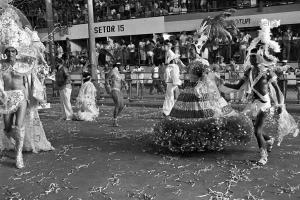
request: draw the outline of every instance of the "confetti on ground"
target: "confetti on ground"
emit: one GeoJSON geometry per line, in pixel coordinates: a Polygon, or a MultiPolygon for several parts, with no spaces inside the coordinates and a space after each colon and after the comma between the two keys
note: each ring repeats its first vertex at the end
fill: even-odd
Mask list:
{"type": "Polygon", "coordinates": [[[17,170],[13,167],[11,158],[5,157],[0,159],[0,199],[33,199],[37,200],[50,199],[55,199],[59,196],[64,195],[64,199],[74,200],[89,199],[121,200],[125,199],[140,200],[178,200],[182,199],[219,200],[268,200],[295,199],[300,196],[299,171],[300,138],[288,138],[278,147],[274,147],[269,157],[269,163],[265,166],[256,166],[254,161],[259,157],[257,145],[255,141],[247,146],[231,147],[220,152],[210,152],[183,154],[172,154],[158,149],[150,143],[153,124],[159,121],[162,117],[158,109],[146,108],[126,108],[120,121],[121,127],[117,128],[111,127],[113,107],[102,106],[98,121],[92,123],[75,121],[67,122],[59,119],[61,114],[56,108],[48,110],[40,115],[48,138],[55,147],[55,151],[36,154],[25,154],[26,169],[17,170]]]}

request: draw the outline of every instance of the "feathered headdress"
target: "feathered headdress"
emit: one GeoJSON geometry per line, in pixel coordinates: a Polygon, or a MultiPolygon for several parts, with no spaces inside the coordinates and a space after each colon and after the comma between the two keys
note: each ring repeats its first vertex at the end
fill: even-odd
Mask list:
{"type": "Polygon", "coordinates": [[[278,20],[269,21],[268,19],[261,19],[260,26],[261,30],[259,30],[259,33],[257,37],[253,39],[249,46],[247,50],[248,51],[246,59],[246,64],[249,59],[249,57],[253,49],[257,49],[257,55],[262,59],[260,62],[270,63],[271,62],[273,64],[277,62],[278,60],[275,56],[271,55],[269,51],[271,49],[276,53],[280,52],[280,45],[275,41],[271,40],[271,30],[272,28],[280,26],[280,21],[278,20]]]}
{"type": "Polygon", "coordinates": [[[204,19],[200,27],[201,28],[197,30],[196,35],[196,40],[194,37],[197,53],[201,53],[200,52],[204,44],[208,41],[210,41],[213,45],[217,40],[226,41],[230,41],[235,37],[237,36],[239,31],[236,25],[235,24],[234,20],[228,20],[227,18],[237,11],[234,9],[229,9],[222,13],[212,18],[213,17],[208,17],[204,19]]]}
{"type": "Polygon", "coordinates": [[[0,17],[0,42],[1,52],[2,52],[9,47],[13,47],[14,48],[18,51],[18,55],[20,56],[24,56],[35,57],[35,53],[29,48],[32,42],[32,38],[31,37],[18,23],[18,15],[15,11],[15,10],[10,7],[7,7],[0,17]]]}

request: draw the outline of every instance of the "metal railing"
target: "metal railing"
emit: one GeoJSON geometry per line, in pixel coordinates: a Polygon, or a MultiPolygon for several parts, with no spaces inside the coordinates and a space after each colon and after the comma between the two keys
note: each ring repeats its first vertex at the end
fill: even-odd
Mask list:
{"type": "MultiPolygon", "coordinates": [[[[137,77],[133,77],[129,79],[125,79],[128,85],[128,90],[122,90],[126,99],[133,100],[140,100],[142,99],[151,101],[154,98],[159,99],[163,99],[166,89],[166,83],[163,78],[152,79],[149,75],[152,72],[143,72],[144,77],[147,73],[148,77],[141,78],[137,77]],[[156,90],[155,97],[149,92],[156,90]],[[155,83],[152,81],[155,80],[155,83]]],[[[287,104],[291,104],[300,103],[300,78],[285,77],[278,79],[278,83],[280,87],[284,94],[287,104]]],[[[72,77],[73,93],[73,97],[77,97],[77,94],[82,83],[81,75],[76,78],[72,77]]],[[[222,94],[223,97],[228,101],[239,103],[242,101],[241,96],[238,95],[237,92],[233,92],[229,94],[222,94]]],[[[47,80],[46,83],[47,88],[51,90],[52,88],[52,96],[54,97],[58,95],[58,91],[55,86],[55,82],[47,80]]],[[[237,82],[241,78],[231,78],[229,73],[222,73],[221,77],[230,82],[237,82]]],[[[100,85],[103,94],[100,96],[110,96],[108,93],[105,95],[105,79],[101,79],[96,82],[100,85]]],[[[185,78],[185,74],[181,74],[181,81],[187,80],[185,78]]],[[[131,73],[136,75],[142,73],[131,73]]]]}

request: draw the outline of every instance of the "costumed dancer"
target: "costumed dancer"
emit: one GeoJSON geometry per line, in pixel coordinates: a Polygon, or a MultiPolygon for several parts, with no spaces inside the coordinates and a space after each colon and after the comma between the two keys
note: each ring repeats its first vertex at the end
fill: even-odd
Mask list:
{"type": "Polygon", "coordinates": [[[284,98],[277,83],[277,76],[275,75],[274,68],[278,59],[269,53],[269,49],[272,49],[276,53],[280,52],[280,47],[278,43],[271,40],[271,28],[279,26],[279,21],[270,21],[266,19],[262,19],[260,25],[261,30],[259,31],[259,35],[253,40],[248,48],[248,53],[246,63],[250,61],[250,66],[246,71],[243,78],[236,84],[225,83],[224,86],[228,88],[238,89],[242,88],[245,91],[248,103],[243,111],[253,119],[254,123],[254,131],[260,151],[260,159],[258,160],[258,164],[265,165],[268,160],[268,154],[271,150],[275,139],[277,139],[279,145],[285,135],[292,133],[297,137],[299,130],[297,124],[291,115],[287,113],[284,103],[284,98]],[[276,138],[270,136],[264,133],[268,131],[277,133],[276,138]],[[270,126],[270,124],[275,122],[275,126],[270,126]],[[271,99],[274,103],[274,106],[271,105],[271,99]],[[266,120],[271,117],[271,121],[266,120]],[[276,126],[277,130],[273,130],[276,126]]]}
{"type": "Polygon", "coordinates": [[[37,56],[35,51],[32,47],[32,39],[30,34],[22,28],[22,21],[26,21],[26,17],[21,16],[22,13],[12,6],[7,5],[2,13],[0,17],[0,45],[6,58],[0,61],[0,89],[2,105],[0,107],[0,113],[3,114],[4,124],[4,134],[15,144],[16,156],[16,168],[23,168],[24,166],[22,151],[23,150],[25,134],[25,120],[27,109],[38,105],[38,101],[43,101],[44,95],[43,87],[37,76],[35,68],[35,61],[37,56]]]}
{"type": "Polygon", "coordinates": [[[78,114],[77,113],[78,120],[89,121],[93,121],[97,118],[99,114],[99,110],[97,106],[96,105],[96,99],[97,91],[94,85],[91,81],[91,73],[89,72],[83,72],[82,77],[83,75],[83,80],[84,84],[81,87],[78,95],[76,104],[78,109],[79,109],[78,114]]]}
{"type": "Polygon", "coordinates": [[[167,61],[168,65],[165,70],[164,78],[167,85],[165,96],[165,99],[163,105],[163,114],[168,117],[175,103],[177,93],[179,92],[178,87],[183,83],[180,79],[180,70],[178,65],[179,61],[179,55],[176,55],[173,51],[169,49],[167,55],[167,61]]]}
{"type": "Polygon", "coordinates": [[[221,150],[227,145],[243,144],[249,142],[253,131],[253,127],[250,119],[245,116],[234,111],[228,103],[221,96],[215,82],[214,77],[209,72],[208,66],[199,61],[195,61],[190,65],[189,76],[189,82],[185,84],[185,88],[181,92],[170,113],[169,117],[164,119],[154,127],[155,143],[161,146],[166,147],[170,150],[176,152],[202,151],[209,150],[221,150]]]}
{"type": "MultiPolygon", "coordinates": [[[[219,90],[216,83],[217,77],[210,71],[208,61],[197,55],[192,55],[195,59],[187,66],[188,76],[188,81],[185,82],[184,88],[181,92],[170,113],[169,117],[164,119],[154,126],[155,143],[161,146],[166,147],[170,150],[176,152],[200,151],[211,150],[221,150],[227,145],[242,144],[250,141],[253,130],[253,126],[250,119],[242,114],[236,113],[220,94],[219,90]]],[[[222,26],[218,23],[219,17],[207,23],[205,21],[198,32],[199,37],[193,46],[191,51],[200,53],[203,45],[214,35],[222,35],[215,32],[211,37],[211,29],[215,29],[215,24],[222,28],[222,26]]]]}
{"type": "Polygon", "coordinates": [[[127,84],[122,76],[121,77],[120,70],[121,65],[120,63],[116,63],[113,67],[108,74],[106,81],[106,89],[109,94],[111,94],[112,97],[115,105],[113,116],[113,126],[117,127],[119,126],[118,122],[118,118],[120,114],[124,107],[124,100],[123,95],[121,91],[123,85],[124,86],[126,91],[128,87],[127,84]]]}

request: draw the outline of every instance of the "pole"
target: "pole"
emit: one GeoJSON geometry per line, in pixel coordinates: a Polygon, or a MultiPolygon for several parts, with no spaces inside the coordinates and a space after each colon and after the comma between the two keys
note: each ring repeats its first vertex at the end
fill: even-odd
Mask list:
{"type": "Polygon", "coordinates": [[[50,65],[52,69],[52,71],[55,67],[55,53],[54,38],[54,34],[52,32],[54,28],[53,18],[52,1],[53,0],[45,0],[46,8],[47,17],[48,35],[49,54],[50,56],[50,65]]]}
{"type": "Polygon", "coordinates": [[[87,0],[88,2],[88,22],[89,40],[89,58],[90,64],[96,65],[94,64],[96,63],[95,60],[96,53],[95,46],[95,35],[93,26],[94,24],[93,4],[93,0],[87,0]]]}
{"type": "Polygon", "coordinates": [[[91,66],[92,79],[97,82],[98,82],[96,64],[96,49],[95,40],[94,25],[94,21],[93,4],[93,0],[87,0],[88,6],[88,24],[89,42],[89,59],[91,66]]]}

